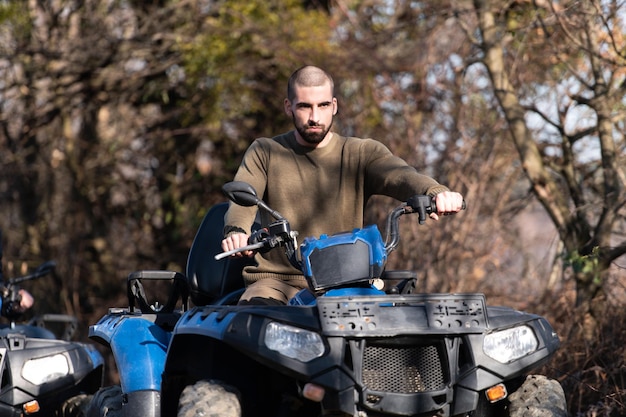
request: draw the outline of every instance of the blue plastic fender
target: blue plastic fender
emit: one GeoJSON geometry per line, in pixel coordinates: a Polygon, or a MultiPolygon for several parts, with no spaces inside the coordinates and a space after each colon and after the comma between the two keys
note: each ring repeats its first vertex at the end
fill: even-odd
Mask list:
{"type": "Polygon", "coordinates": [[[171,337],[171,333],[164,330],[149,320],[138,317],[116,316],[106,316],[97,324],[90,327],[90,337],[99,339],[111,347],[119,374],[122,391],[127,394],[134,391],[147,390],[160,391],[162,375],[164,369],[167,350],[171,337]]]}

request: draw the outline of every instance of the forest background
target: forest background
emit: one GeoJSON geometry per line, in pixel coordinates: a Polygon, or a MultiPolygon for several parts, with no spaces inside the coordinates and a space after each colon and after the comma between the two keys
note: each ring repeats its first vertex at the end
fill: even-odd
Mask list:
{"type": "MultiPolygon", "coordinates": [[[[37,299],[32,313],[70,313],[80,318],[80,339],[86,339],[87,329],[112,306],[126,306],[124,278],[139,268],[184,271],[187,253],[201,219],[211,205],[224,200],[219,187],[232,178],[242,154],[256,136],[273,136],[292,127],[282,108],[287,77],[304,63],[321,66],[334,75],[340,110],[334,128],[342,134],[376,138],[415,167],[464,194],[469,208],[461,214],[422,227],[404,219],[402,246],[391,256],[389,268],[416,269],[421,292],[484,292],[491,304],[502,304],[545,315],[559,331],[563,347],[542,371],[563,384],[572,416],[626,415],[625,240],[626,166],[625,139],[626,45],[624,41],[626,6],[623,0],[501,0],[417,1],[395,0],[103,0],[2,0],[0,6],[0,229],[3,233],[5,277],[17,276],[49,259],[58,262],[55,276],[24,285],[37,299]]],[[[378,196],[367,206],[367,220],[382,225],[385,214],[398,203],[378,196]]],[[[109,358],[109,379],[116,380],[115,369],[109,358]]]]}

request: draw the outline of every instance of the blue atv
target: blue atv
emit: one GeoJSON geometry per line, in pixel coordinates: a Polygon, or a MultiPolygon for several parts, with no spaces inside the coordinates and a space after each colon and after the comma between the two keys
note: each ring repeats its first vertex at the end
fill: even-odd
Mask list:
{"type": "Polygon", "coordinates": [[[62,314],[46,314],[37,316],[26,323],[19,323],[22,312],[18,306],[21,298],[20,285],[25,282],[40,278],[52,273],[56,265],[53,261],[45,262],[29,274],[8,279],[3,276],[1,263],[2,257],[1,234],[0,237],[0,309],[4,317],[8,318],[11,322],[0,325],[0,417],[21,417],[31,415],[39,417],[83,417],[92,395],[103,385],[104,359],[93,345],[72,341],[78,322],[75,317],[62,314]]]}
{"type": "Polygon", "coordinates": [[[415,273],[385,270],[387,257],[399,244],[399,218],[406,214],[417,214],[421,224],[434,209],[430,196],[415,196],[389,213],[385,241],[375,225],[331,236],[307,237],[300,246],[289,222],[265,204],[247,183],[234,182],[224,185],[224,193],[236,204],[259,207],[272,215],[276,221],[258,228],[245,250],[284,250],[293,265],[301,269],[311,289],[301,291],[287,306],[241,306],[236,304],[243,290],[241,271],[247,260],[219,253],[225,204],[211,208],[198,231],[190,251],[185,275],[167,271],[139,271],[128,276],[129,308],[115,309],[90,329],[90,336],[111,347],[120,373],[120,386],[106,388],[95,395],[87,416],[161,416],[282,417],[352,416],[361,417],[422,416],[549,416],[567,416],[564,394],[559,382],[530,372],[548,361],[559,346],[559,340],[550,324],[542,317],[505,308],[487,306],[483,294],[415,294],[415,273]],[[167,303],[149,301],[143,283],[166,279],[171,287],[167,303]],[[188,310],[187,296],[196,306],[188,310]]]}

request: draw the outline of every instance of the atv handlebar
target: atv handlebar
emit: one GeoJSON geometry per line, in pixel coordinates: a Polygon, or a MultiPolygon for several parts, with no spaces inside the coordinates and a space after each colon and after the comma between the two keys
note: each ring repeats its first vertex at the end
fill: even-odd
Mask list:
{"type": "Polygon", "coordinates": [[[46,275],[52,272],[56,267],[56,261],[47,261],[40,265],[33,273],[19,277],[13,278],[8,280],[8,281],[5,285],[9,286],[21,283],[25,281],[32,280],[46,275]]]}
{"type": "Polygon", "coordinates": [[[3,283],[0,283],[0,295],[2,299],[0,305],[1,315],[13,320],[18,317],[24,312],[15,306],[20,306],[22,298],[20,292],[19,284],[23,282],[39,278],[49,274],[56,268],[56,262],[52,261],[47,261],[42,264],[32,273],[22,276],[10,279],[3,283]]]}
{"type": "MultiPolygon", "coordinates": [[[[435,198],[427,195],[415,195],[407,200],[407,202],[397,207],[391,211],[387,218],[386,227],[386,233],[385,248],[388,254],[395,249],[399,243],[399,217],[403,215],[417,213],[419,224],[424,224],[427,216],[433,213],[437,213],[435,198]]],[[[466,210],[466,201],[462,202],[462,210],[466,210]]]]}
{"type": "MultiPolygon", "coordinates": [[[[259,232],[255,232],[249,239],[249,244],[239,248],[221,253],[215,256],[215,260],[220,260],[237,253],[256,250],[263,252],[281,246],[286,247],[286,253],[292,265],[299,269],[300,265],[297,254],[298,247],[296,237],[298,233],[291,230],[288,221],[281,216],[261,200],[257,195],[255,190],[248,183],[236,181],[224,184],[223,189],[224,193],[230,200],[239,205],[246,206],[256,206],[268,212],[277,220],[259,232]]],[[[405,214],[417,213],[419,223],[424,224],[427,216],[433,213],[437,213],[435,198],[428,195],[415,195],[398,207],[391,211],[387,218],[386,231],[385,250],[389,253],[395,249],[399,242],[399,217],[405,214]]],[[[466,204],[463,200],[462,209],[466,209],[466,204]]]]}
{"type": "Polygon", "coordinates": [[[265,252],[280,246],[285,246],[288,257],[292,263],[297,262],[293,265],[299,268],[297,261],[294,257],[298,246],[296,238],[298,234],[296,231],[292,231],[287,220],[283,218],[272,223],[267,227],[253,233],[249,238],[249,244],[245,246],[229,251],[221,253],[215,256],[214,259],[219,260],[234,254],[254,250],[265,252]]]}

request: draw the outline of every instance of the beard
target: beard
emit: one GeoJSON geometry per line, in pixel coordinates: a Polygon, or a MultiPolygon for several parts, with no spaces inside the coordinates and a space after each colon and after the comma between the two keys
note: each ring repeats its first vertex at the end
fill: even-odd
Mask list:
{"type": "Polygon", "coordinates": [[[305,142],[316,145],[323,141],[332,126],[332,119],[329,126],[327,127],[321,124],[316,124],[310,123],[302,125],[297,125],[296,121],[294,116],[293,119],[294,125],[297,131],[305,142]],[[318,127],[322,130],[318,132],[314,131],[309,131],[306,129],[310,127],[318,127]]]}

